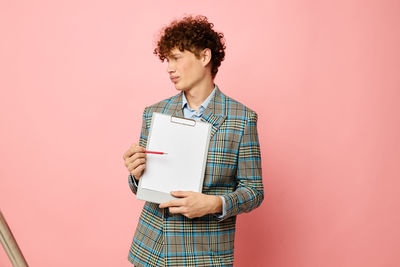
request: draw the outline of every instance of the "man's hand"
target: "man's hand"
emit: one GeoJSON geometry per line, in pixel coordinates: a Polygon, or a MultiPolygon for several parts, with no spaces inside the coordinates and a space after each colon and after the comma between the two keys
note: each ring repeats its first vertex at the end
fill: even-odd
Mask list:
{"type": "Polygon", "coordinates": [[[222,210],[222,199],[218,196],[208,195],[196,192],[188,191],[176,191],[171,193],[171,195],[180,199],[173,200],[163,203],[158,206],[161,208],[169,208],[169,212],[173,214],[181,214],[189,218],[194,218],[203,216],[207,214],[216,213],[220,213],[222,210]]]}
{"type": "Polygon", "coordinates": [[[130,148],[124,153],[123,158],[125,162],[125,165],[129,172],[133,175],[136,180],[139,180],[145,168],[146,156],[145,152],[145,148],[142,147],[136,144],[132,144],[130,148]]]}

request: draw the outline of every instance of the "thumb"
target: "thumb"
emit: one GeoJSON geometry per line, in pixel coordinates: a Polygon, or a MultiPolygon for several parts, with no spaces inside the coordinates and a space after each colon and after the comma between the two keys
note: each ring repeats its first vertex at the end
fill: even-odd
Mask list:
{"type": "Polygon", "coordinates": [[[188,191],[171,191],[170,194],[175,197],[179,197],[180,198],[189,196],[190,192],[188,191]]]}

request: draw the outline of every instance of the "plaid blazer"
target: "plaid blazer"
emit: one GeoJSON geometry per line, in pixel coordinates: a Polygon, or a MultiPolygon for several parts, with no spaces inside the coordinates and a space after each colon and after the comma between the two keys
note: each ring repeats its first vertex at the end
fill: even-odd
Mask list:
{"type": "MultiPolygon", "coordinates": [[[[211,134],[202,193],[221,196],[225,199],[226,207],[226,216],[219,218],[211,213],[199,218],[190,219],[180,214],[170,214],[167,209],[160,209],[156,203],[146,202],[141,213],[128,256],[128,260],[136,266],[233,266],[233,257],[236,215],[243,212],[249,212],[260,205],[264,197],[261,173],[261,163],[260,150],[257,132],[257,114],[242,104],[224,95],[217,87],[214,95],[203,114],[201,120],[212,124],[211,134]]],[[[143,121],[139,144],[145,148],[153,111],[156,112],[183,117],[182,93],[153,105],[145,108],[143,115],[143,121]]],[[[129,176],[129,185],[133,193],[136,193],[137,188],[133,182],[133,177],[129,176]]]]}

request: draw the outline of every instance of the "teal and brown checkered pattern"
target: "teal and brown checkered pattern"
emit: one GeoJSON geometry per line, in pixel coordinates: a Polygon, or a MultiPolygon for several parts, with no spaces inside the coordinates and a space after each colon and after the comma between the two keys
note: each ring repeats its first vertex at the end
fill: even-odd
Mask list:
{"type": "MultiPolygon", "coordinates": [[[[257,114],[253,111],[236,101],[224,95],[217,87],[215,94],[206,109],[201,120],[212,124],[211,136],[203,186],[203,194],[218,195],[224,197],[226,204],[226,215],[222,219],[210,214],[199,218],[190,219],[178,214],[170,214],[167,209],[160,209],[157,204],[146,202],[142,211],[127,260],[138,266],[233,266],[233,256],[236,216],[243,212],[248,212],[260,205],[264,197],[261,170],[261,163],[260,150],[257,132],[257,114]]],[[[143,124],[139,144],[145,148],[153,111],[156,112],[183,117],[182,108],[182,93],[175,96],[145,108],[143,115],[143,124]]],[[[137,189],[131,176],[128,177],[129,185],[134,194],[137,189]]]]}

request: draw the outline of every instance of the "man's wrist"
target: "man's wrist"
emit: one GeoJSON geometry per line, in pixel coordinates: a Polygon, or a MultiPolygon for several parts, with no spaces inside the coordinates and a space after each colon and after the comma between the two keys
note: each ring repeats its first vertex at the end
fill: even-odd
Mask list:
{"type": "Polygon", "coordinates": [[[221,213],[222,211],[222,199],[218,196],[208,196],[211,197],[212,203],[211,208],[212,206],[212,209],[210,213],[221,213]]]}

